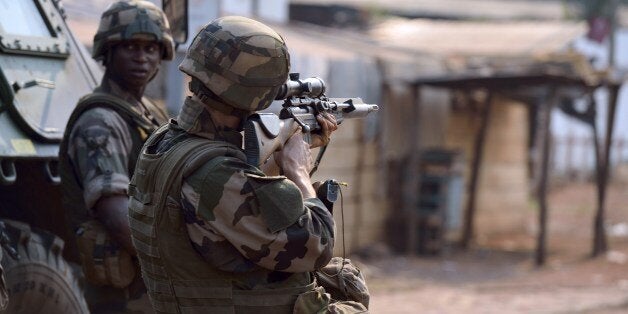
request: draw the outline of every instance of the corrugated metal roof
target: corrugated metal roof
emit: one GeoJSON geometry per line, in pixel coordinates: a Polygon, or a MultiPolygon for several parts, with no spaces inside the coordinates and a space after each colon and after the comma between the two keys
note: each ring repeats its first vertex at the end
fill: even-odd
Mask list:
{"type": "Polygon", "coordinates": [[[552,21],[512,21],[490,22],[458,21],[447,21],[416,19],[412,20],[402,19],[392,19],[374,27],[370,32],[377,41],[386,46],[410,49],[427,53],[451,56],[495,56],[499,57],[543,54],[563,50],[576,38],[582,35],[585,31],[585,23],[552,21]]]}
{"type": "Polygon", "coordinates": [[[427,77],[463,74],[480,77],[497,75],[550,75],[571,77],[585,81],[589,84],[596,84],[598,78],[582,55],[576,53],[569,49],[570,43],[585,32],[584,23],[552,21],[486,21],[482,22],[411,19],[393,19],[376,26],[367,34],[336,30],[332,32],[327,28],[303,24],[283,26],[273,26],[286,38],[289,48],[293,51],[315,51],[317,55],[333,59],[348,59],[363,56],[371,56],[383,61],[386,66],[384,76],[388,78],[398,78],[411,81],[427,77]]]}
{"type": "Polygon", "coordinates": [[[389,79],[402,80],[413,80],[418,74],[437,73],[443,73],[447,70],[443,66],[442,58],[436,55],[424,53],[415,49],[406,49],[402,47],[386,47],[366,34],[358,33],[354,31],[332,29],[304,23],[292,23],[288,25],[270,25],[273,29],[277,30],[285,39],[291,53],[300,54],[305,53],[331,60],[352,59],[356,60],[360,59],[366,62],[367,59],[378,61],[382,63],[383,76],[389,79]]]}
{"type": "Polygon", "coordinates": [[[394,14],[401,14],[405,16],[424,17],[436,17],[454,19],[537,19],[555,20],[563,18],[565,14],[565,4],[561,1],[499,0],[399,0],[392,1],[387,0],[291,0],[292,3],[313,3],[321,5],[344,5],[373,11],[384,10],[394,14]]]}
{"type": "MultiPolygon", "coordinates": [[[[300,4],[335,5],[344,5],[375,13],[385,12],[407,17],[426,17],[446,19],[469,20],[563,20],[576,17],[577,13],[576,1],[552,0],[397,0],[393,1],[387,0],[290,0],[291,3],[300,4]]],[[[627,26],[628,21],[628,5],[621,4],[617,11],[619,25],[627,26]]]]}

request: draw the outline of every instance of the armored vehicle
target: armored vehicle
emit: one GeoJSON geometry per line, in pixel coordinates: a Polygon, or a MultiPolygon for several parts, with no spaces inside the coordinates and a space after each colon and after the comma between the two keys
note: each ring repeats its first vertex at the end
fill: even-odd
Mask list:
{"type": "Polygon", "coordinates": [[[78,262],[78,254],[61,205],[60,180],[57,171],[58,150],[67,121],[78,99],[96,87],[102,75],[102,71],[84,47],[79,44],[68,27],[60,0],[0,0],[0,217],[2,221],[2,262],[9,298],[7,313],[88,313],[79,282],[81,268],[70,266],[78,262]]]}

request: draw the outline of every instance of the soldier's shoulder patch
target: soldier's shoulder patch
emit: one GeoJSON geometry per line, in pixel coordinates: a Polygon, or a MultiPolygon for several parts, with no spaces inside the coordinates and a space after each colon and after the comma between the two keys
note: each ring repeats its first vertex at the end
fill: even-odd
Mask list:
{"type": "Polygon", "coordinates": [[[259,204],[259,210],[270,231],[275,232],[285,229],[296,222],[304,214],[305,210],[301,193],[296,185],[282,176],[263,176],[252,174],[247,174],[247,177],[259,204]]]}
{"type": "Polygon", "coordinates": [[[101,125],[92,125],[84,128],[81,132],[81,136],[86,145],[91,149],[104,148],[107,146],[111,133],[110,129],[101,125]]]}
{"type": "Polygon", "coordinates": [[[72,127],[72,131],[75,135],[73,136],[79,136],[90,149],[102,148],[107,146],[108,139],[111,134],[111,130],[103,118],[104,112],[98,108],[93,108],[82,113],[76,122],[72,127]]]}
{"type": "Polygon", "coordinates": [[[223,196],[224,188],[227,183],[236,173],[240,171],[240,166],[235,158],[224,156],[212,158],[192,173],[185,179],[192,188],[200,194],[199,206],[197,209],[199,215],[205,219],[211,221],[216,220],[213,211],[218,205],[223,196]]]}

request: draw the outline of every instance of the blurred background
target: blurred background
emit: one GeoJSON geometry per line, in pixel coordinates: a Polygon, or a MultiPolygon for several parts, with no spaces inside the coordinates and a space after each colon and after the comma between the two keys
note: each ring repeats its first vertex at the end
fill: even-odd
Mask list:
{"type": "MultiPolygon", "coordinates": [[[[367,103],[380,104],[380,111],[361,121],[345,121],[334,138],[315,178],[332,178],[349,183],[335,212],[338,228],[337,255],[345,254],[361,266],[370,285],[372,313],[622,313],[628,310],[628,127],[628,96],[622,86],[628,72],[628,0],[399,0],[395,1],[343,0],[189,0],[189,42],[199,28],[216,17],[241,14],[267,23],[285,37],[291,54],[292,72],[301,72],[301,77],[318,76],[327,82],[329,97],[360,97],[367,103]]],[[[185,95],[186,80],[177,69],[187,47],[180,44],[174,61],[165,63],[147,93],[167,106],[174,117],[185,95]]],[[[70,26],[89,49],[100,16],[111,1],[62,0],[70,26]]]]}

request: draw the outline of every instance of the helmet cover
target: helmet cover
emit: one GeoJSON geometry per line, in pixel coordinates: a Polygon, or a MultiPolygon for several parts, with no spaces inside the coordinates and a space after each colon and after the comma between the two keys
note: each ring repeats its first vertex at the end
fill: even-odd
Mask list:
{"type": "Polygon", "coordinates": [[[94,37],[93,44],[93,51],[92,56],[97,60],[104,60],[106,52],[112,45],[125,40],[138,39],[156,40],[162,45],[163,49],[162,59],[169,60],[173,60],[174,48],[174,42],[170,30],[169,23],[165,15],[159,8],[149,1],[139,0],[130,0],[126,1],[121,1],[111,4],[102,14],[98,30],[94,37]]]}
{"type": "Polygon", "coordinates": [[[190,45],[183,61],[179,66],[180,70],[198,80],[228,106],[244,111],[257,111],[267,108],[274,99],[281,85],[287,81],[290,66],[289,55],[284,39],[276,32],[266,25],[248,18],[236,16],[227,16],[215,20],[206,25],[196,36],[190,45]]]}

